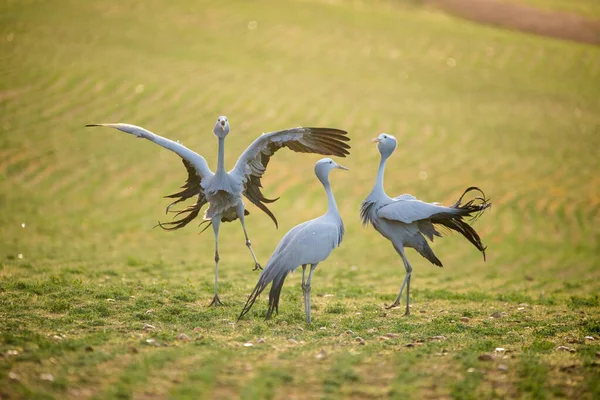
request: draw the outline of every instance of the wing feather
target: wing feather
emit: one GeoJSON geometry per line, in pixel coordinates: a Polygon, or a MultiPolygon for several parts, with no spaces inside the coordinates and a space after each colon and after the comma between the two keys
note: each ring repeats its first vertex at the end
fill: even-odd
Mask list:
{"type": "Polygon", "coordinates": [[[404,199],[400,199],[382,207],[377,212],[377,216],[390,220],[399,221],[408,224],[422,220],[427,220],[434,216],[438,216],[446,214],[449,215],[456,213],[454,209],[414,199],[410,199],[407,197],[404,199]]]}
{"type": "Polygon", "coordinates": [[[199,177],[203,179],[213,175],[205,159],[200,155],[194,152],[181,144],[158,135],[144,128],[135,125],[122,123],[107,123],[105,124],[89,124],[85,127],[93,127],[100,126],[113,128],[129,134],[131,134],[139,138],[143,138],[148,140],[172,151],[179,155],[183,159],[189,162],[194,168],[199,177]]]}
{"type": "Polygon", "coordinates": [[[100,126],[113,128],[140,138],[146,139],[158,145],[174,152],[180,156],[189,176],[179,192],[165,196],[166,198],[177,199],[167,206],[166,211],[169,212],[170,208],[174,205],[195,196],[198,196],[196,203],[177,213],[176,216],[183,214],[188,214],[181,219],[166,223],[158,223],[163,228],[169,230],[178,229],[186,225],[198,215],[201,209],[207,202],[202,185],[202,181],[214,175],[203,157],[179,143],[163,137],[141,127],[135,125],[122,123],[110,123],[106,124],[90,124],[85,126],[90,127],[100,126]]]}
{"type": "Polygon", "coordinates": [[[350,147],[346,142],[350,140],[347,136],[347,132],[339,129],[329,128],[300,127],[263,134],[258,138],[242,153],[233,169],[228,173],[240,177],[244,186],[244,195],[254,204],[271,217],[277,226],[277,220],[264,204],[277,200],[266,199],[261,191],[261,179],[272,156],[280,149],[286,147],[293,151],[303,153],[312,153],[344,157],[349,154],[350,147]]]}

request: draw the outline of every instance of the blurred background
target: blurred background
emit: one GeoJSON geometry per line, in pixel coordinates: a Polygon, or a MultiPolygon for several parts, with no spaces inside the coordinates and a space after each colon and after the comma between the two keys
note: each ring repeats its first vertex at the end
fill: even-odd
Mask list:
{"type": "MultiPolygon", "coordinates": [[[[125,122],[137,124],[182,143],[203,155],[214,169],[218,144],[211,131],[218,115],[228,115],[233,130],[226,143],[226,164],[230,169],[241,152],[261,133],[300,125],[337,127],[347,130],[352,138],[352,155],[341,162],[352,172],[333,174],[332,182],[347,229],[344,245],[320,273],[335,276],[354,265],[353,283],[364,277],[403,276],[403,269],[392,247],[371,229],[361,229],[357,209],[374,182],[379,155],[369,139],[384,131],[397,136],[400,145],[388,164],[385,190],[393,196],[408,192],[425,201],[453,202],[467,186],[479,185],[493,201],[493,208],[475,225],[488,247],[488,263],[462,238],[447,238],[433,248],[448,268],[440,272],[412,254],[417,289],[449,280],[453,291],[484,281],[491,291],[564,289],[565,282],[598,289],[599,193],[600,50],[595,46],[505,30],[457,19],[421,1],[312,1],[276,2],[65,1],[48,3],[7,1],[3,7],[0,45],[2,49],[0,163],[0,253],[11,274],[29,274],[84,267],[91,271],[129,263],[120,274],[139,274],[139,265],[166,264],[171,279],[190,279],[193,283],[211,282],[213,241],[211,232],[199,236],[194,224],[174,233],[151,228],[164,219],[165,195],[174,192],[187,178],[178,156],[152,144],[115,131],[83,129],[86,123],[125,122]]],[[[323,192],[312,171],[317,155],[300,155],[287,151],[274,157],[264,178],[265,195],[282,198],[271,207],[282,225],[278,231],[267,217],[250,204],[249,235],[263,264],[283,234],[291,227],[325,210],[323,192]]],[[[227,279],[229,274],[244,276],[251,265],[238,223],[223,226],[222,250],[224,282],[246,286],[246,282],[227,279]]],[[[600,9],[594,1],[564,2],[557,0],[542,4],[556,11],[600,16],[600,9]]],[[[160,268],[148,268],[146,274],[163,274],[160,268]]],[[[380,291],[394,293],[396,281],[380,291]]]]}

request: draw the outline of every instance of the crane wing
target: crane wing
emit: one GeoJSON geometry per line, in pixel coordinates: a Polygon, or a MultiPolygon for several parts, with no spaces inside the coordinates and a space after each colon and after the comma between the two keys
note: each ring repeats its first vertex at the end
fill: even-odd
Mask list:
{"type": "Polygon", "coordinates": [[[229,173],[236,177],[240,177],[244,186],[244,195],[254,204],[271,217],[277,227],[277,220],[270,210],[266,207],[265,203],[272,203],[278,199],[266,199],[261,191],[261,179],[273,154],[282,148],[286,147],[296,152],[307,153],[313,153],[343,157],[349,154],[350,147],[346,142],[350,140],[347,136],[347,132],[339,129],[329,128],[298,127],[264,134],[258,138],[242,153],[233,169],[229,173]]]}
{"type": "Polygon", "coordinates": [[[167,213],[171,206],[197,195],[198,197],[197,202],[193,205],[183,210],[176,215],[185,213],[189,214],[178,220],[164,224],[158,224],[162,227],[169,230],[177,229],[183,227],[198,215],[201,207],[207,203],[202,186],[202,180],[210,177],[214,175],[210,169],[205,159],[200,155],[181,144],[153,133],[141,127],[134,125],[122,123],[109,123],[105,124],[89,124],[85,127],[93,127],[100,126],[113,128],[140,138],[146,139],[174,152],[180,156],[188,174],[188,178],[182,187],[182,191],[165,197],[177,200],[167,206],[167,213]]]}
{"type": "Polygon", "coordinates": [[[377,215],[382,218],[398,221],[408,224],[421,220],[425,220],[435,216],[446,214],[455,214],[454,210],[450,208],[430,203],[427,203],[416,199],[412,196],[408,195],[404,195],[395,199],[396,201],[386,205],[377,210],[377,215]]]}
{"type": "Polygon", "coordinates": [[[334,221],[327,221],[325,216],[305,222],[297,226],[288,232],[282,239],[273,253],[265,268],[266,271],[271,264],[282,265],[286,265],[290,268],[294,269],[300,265],[318,263],[325,260],[333,250],[340,245],[344,234],[344,227],[342,222],[338,223],[334,221]]]}
{"type": "Polygon", "coordinates": [[[394,198],[394,200],[418,200],[413,195],[407,194],[403,194],[399,196],[394,198]]]}

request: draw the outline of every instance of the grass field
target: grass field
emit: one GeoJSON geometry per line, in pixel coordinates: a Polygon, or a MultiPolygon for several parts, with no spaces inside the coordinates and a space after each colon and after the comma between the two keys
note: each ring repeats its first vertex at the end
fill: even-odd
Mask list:
{"type": "MultiPolygon", "coordinates": [[[[7,0],[2,7],[0,29],[0,398],[403,398],[600,398],[600,173],[600,48],[497,29],[456,19],[410,1],[345,2],[341,1],[172,2],[76,1],[45,2],[7,0]],[[263,295],[245,320],[234,322],[257,278],[238,222],[221,226],[221,298],[227,306],[209,309],[213,279],[213,237],[191,225],[175,233],[153,228],[168,203],[162,196],[174,192],[187,178],[177,155],[113,130],[84,130],[85,123],[128,121],[182,142],[216,164],[216,140],[210,131],[218,115],[227,115],[233,128],[225,145],[228,167],[259,133],[298,125],[331,126],[346,129],[352,138],[352,155],[341,161],[351,172],[333,172],[332,183],[347,230],[343,244],[317,269],[313,282],[313,325],[304,324],[299,272],[287,278],[279,315],[265,323],[267,296],[263,295]],[[436,241],[433,248],[446,267],[436,268],[408,249],[413,268],[412,316],[402,317],[403,307],[389,311],[405,272],[390,243],[360,224],[357,209],[373,185],[379,156],[370,139],[383,131],[396,135],[400,145],[388,164],[385,187],[390,196],[409,192],[426,201],[453,202],[468,185],[481,186],[494,205],[475,225],[488,247],[488,262],[459,235],[436,241]]],[[[318,156],[279,152],[272,160],[263,181],[266,197],[282,197],[271,208],[281,222],[278,230],[255,206],[246,220],[255,251],[263,265],[287,229],[325,211],[324,193],[312,170],[318,156]]]]}

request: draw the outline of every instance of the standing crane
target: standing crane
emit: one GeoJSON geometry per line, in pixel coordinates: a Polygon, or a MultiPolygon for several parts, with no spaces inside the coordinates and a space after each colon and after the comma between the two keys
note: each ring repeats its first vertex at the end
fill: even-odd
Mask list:
{"type": "Polygon", "coordinates": [[[314,153],[344,157],[349,154],[349,150],[347,132],[340,129],[300,127],[262,134],[242,153],[233,169],[227,172],[224,163],[224,141],[230,130],[228,119],[224,116],[219,116],[212,132],[218,137],[218,154],[217,169],[215,173],[211,171],[204,157],[190,150],[181,144],[160,136],[138,126],[122,123],[95,124],[85,125],[89,127],[99,126],[113,128],[140,138],[146,139],[179,155],[188,173],[188,178],[180,192],[167,196],[176,200],[167,206],[167,213],[173,205],[197,195],[196,202],[176,214],[176,218],[183,214],[180,219],[159,225],[164,229],[171,230],[182,228],[196,218],[204,205],[210,204],[204,215],[204,221],[208,224],[205,229],[212,224],[215,238],[215,291],[213,299],[209,306],[222,304],[218,296],[218,273],[219,259],[218,244],[220,222],[231,222],[239,217],[244,233],[247,246],[254,260],[254,270],[261,269],[253,250],[246,230],[244,216],[250,214],[245,208],[242,196],[246,198],[269,216],[277,226],[277,219],[264,203],[271,203],[277,200],[265,198],[261,190],[261,179],[272,156],[278,150],[285,147],[297,152],[314,153]]]}
{"type": "Polygon", "coordinates": [[[322,216],[295,226],[282,238],[261,274],[257,284],[248,299],[240,315],[238,320],[248,313],[258,297],[269,284],[273,281],[269,295],[269,307],[267,312],[266,319],[270,318],[274,311],[278,312],[280,293],[287,275],[302,264],[302,286],[306,319],[307,323],[311,323],[310,300],[311,282],[313,273],[318,264],[326,259],[334,249],[340,245],[344,234],[344,226],[335,201],[329,181],[329,172],[335,168],[348,170],[327,157],[318,161],[315,166],[315,174],[323,185],[327,194],[328,204],[327,212],[322,216]],[[306,267],[310,264],[310,269],[307,280],[305,280],[306,267]]]}
{"type": "Polygon", "coordinates": [[[406,275],[396,299],[387,309],[399,306],[403,291],[406,285],[406,310],[405,315],[409,315],[409,293],[412,268],[405,254],[405,247],[413,248],[422,256],[435,265],[442,267],[442,263],[435,255],[423,235],[433,242],[434,236],[442,236],[436,228],[441,227],[460,233],[476,247],[483,255],[485,262],[485,249],[478,234],[463,218],[471,216],[474,220],[492,205],[480,189],[476,187],[469,187],[452,206],[446,207],[433,203],[428,203],[418,200],[410,194],[404,194],[395,198],[390,197],[384,192],[383,184],[385,165],[386,161],[394,151],[397,145],[396,137],[383,133],[373,140],[377,145],[381,158],[375,184],[371,192],[361,205],[360,215],[364,226],[370,224],[383,236],[392,242],[394,248],[401,258],[406,270],[406,275]],[[463,197],[468,193],[473,191],[480,192],[479,196],[463,204],[463,197]]]}

